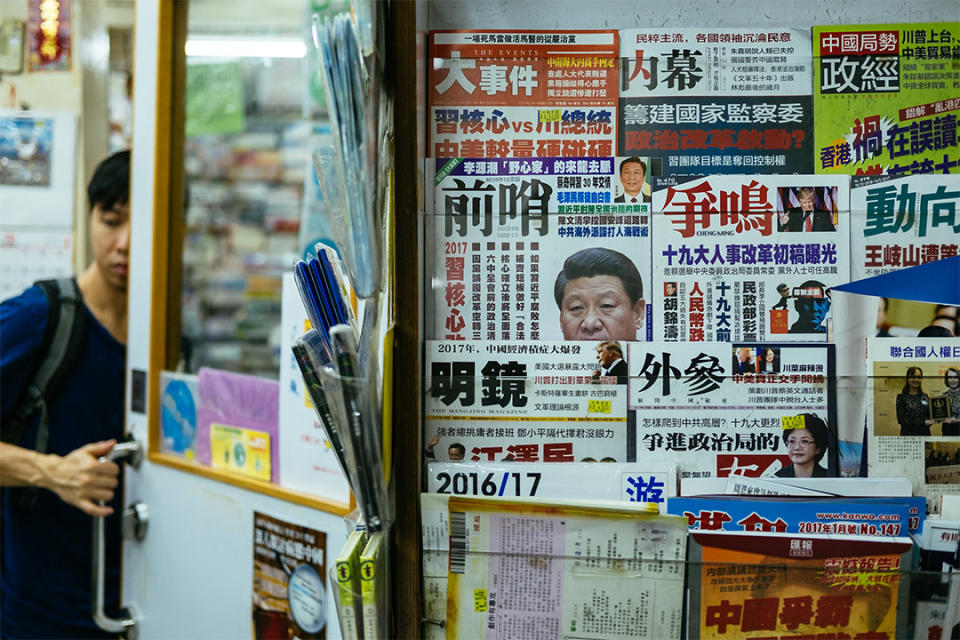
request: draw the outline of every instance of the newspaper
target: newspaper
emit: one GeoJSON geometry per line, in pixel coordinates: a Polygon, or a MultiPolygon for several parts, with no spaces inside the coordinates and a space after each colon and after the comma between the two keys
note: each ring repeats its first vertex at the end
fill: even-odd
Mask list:
{"type": "Polygon", "coordinates": [[[453,496],[449,499],[450,553],[447,639],[482,638],[486,640],[517,638],[544,640],[565,637],[605,639],[679,637],[681,632],[686,524],[682,518],[654,515],[612,503],[582,504],[488,500],[453,496]]]}
{"type": "Polygon", "coordinates": [[[914,495],[926,496],[929,513],[938,513],[941,494],[960,494],[960,440],[956,436],[960,421],[960,345],[956,339],[915,338],[909,339],[871,338],[867,345],[867,362],[872,411],[868,411],[869,454],[868,465],[870,475],[908,477],[913,483],[914,495]]]}
{"type": "Polygon", "coordinates": [[[960,238],[960,181],[955,177],[944,175],[914,175],[907,177],[875,176],[856,176],[852,178],[851,197],[852,243],[851,280],[857,280],[957,255],[960,238]]]}
{"type": "Polygon", "coordinates": [[[676,460],[681,479],[735,476],[797,476],[807,471],[817,477],[838,475],[833,345],[770,343],[632,343],[628,348],[629,384],[628,408],[636,413],[637,461],[644,462],[647,457],[676,460]],[[792,455],[787,445],[791,432],[807,442],[807,448],[792,455]]]}
{"type": "Polygon", "coordinates": [[[658,339],[694,342],[744,340],[825,341],[830,337],[831,303],[830,287],[849,281],[848,178],[818,176],[770,176],[755,175],[688,178],[653,178],[653,233],[656,248],[653,254],[654,291],[665,296],[654,314],[654,330],[658,339]]]}
{"type": "Polygon", "coordinates": [[[622,155],[652,156],[654,175],[772,173],[813,173],[813,126],[811,37],[808,30],[780,28],[704,28],[623,29],[620,33],[621,70],[620,79],[620,136],[618,149],[622,155]]]}
{"type": "Polygon", "coordinates": [[[956,56],[956,43],[960,37],[960,21],[932,23],[817,26],[813,28],[814,72],[814,155],[817,173],[906,175],[927,173],[960,174],[960,150],[956,133],[956,118],[960,105],[957,84],[960,79],[960,68],[956,56]]]}
{"type": "Polygon", "coordinates": [[[437,158],[608,157],[615,155],[616,135],[617,69],[618,39],[615,30],[511,31],[477,30],[469,31],[431,31],[429,45],[429,155],[437,158]]]}
{"type": "Polygon", "coordinates": [[[597,348],[602,342],[477,342],[427,341],[424,370],[429,377],[424,400],[427,455],[439,461],[456,460],[491,462],[510,461],[519,462],[632,461],[632,446],[627,419],[627,374],[600,376],[597,348]]]}
{"type": "Polygon", "coordinates": [[[625,202],[623,177],[644,163],[638,159],[622,169],[616,157],[485,159],[434,159],[433,214],[425,217],[425,256],[432,268],[431,289],[427,296],[427,318],[433,318],[426,335],[436,339],[501,341],[586,339],[646,340],[652,336],[650,244],[649,188],[643,175],[637,203],[625,202]],[[600,303],[611,303],[595,288],[609,280],[618,314],[595,315],[600,303]],[[576,274],[595,273],[597,278],[577,278],[576,274]]]}

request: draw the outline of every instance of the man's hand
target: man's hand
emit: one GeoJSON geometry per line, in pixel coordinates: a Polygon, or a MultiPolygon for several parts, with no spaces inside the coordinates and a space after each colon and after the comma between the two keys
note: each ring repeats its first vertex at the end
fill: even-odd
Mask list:
{"type": "Polygon", "coordinates": [[[50,456],[44,472],[44,486],[54,492],[65,502],[80,509],[91,516],[107,516],[113,513],[113,508],[109,506],[101,506],[98,502],[107,502],[113,498],[114,490],[118,485],[119,466],[111,461],[99,462],[99,458],[108,454],[117,441],[111,440],[87,444],[73,451],[64,457],[50,456]]]}
{"type": "Polygon", "coordinates": [[[426,451],[432,452],[435,446],[439,443],[440,435],[436,434],[429,442],[426,447],[426,451]]]}

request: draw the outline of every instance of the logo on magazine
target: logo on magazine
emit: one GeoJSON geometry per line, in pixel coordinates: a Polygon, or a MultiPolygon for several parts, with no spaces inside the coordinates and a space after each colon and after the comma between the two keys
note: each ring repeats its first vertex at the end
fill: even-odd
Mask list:
{"type": "Polygon", "coordinates": [[[794,557],[813,558],[813,540],[807,539],[791,539],[789,549],[789,556],[794,557]]]}

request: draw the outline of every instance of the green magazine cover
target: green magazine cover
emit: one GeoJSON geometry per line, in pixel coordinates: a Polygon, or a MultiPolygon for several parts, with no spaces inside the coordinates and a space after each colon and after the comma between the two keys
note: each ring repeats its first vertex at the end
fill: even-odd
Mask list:
{"type": "Polygon", "coordinates": [[[960,21],[931,23],[817,26],[813,28],[815,163],[816,173],[909,175],[921,173],[960,174],[960,149],[957,132],[960,109],[960,21]]]}

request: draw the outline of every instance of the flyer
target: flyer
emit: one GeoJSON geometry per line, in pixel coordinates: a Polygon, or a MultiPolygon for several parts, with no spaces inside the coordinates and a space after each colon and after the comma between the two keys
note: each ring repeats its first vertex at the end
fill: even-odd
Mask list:
{"type": "Polygon", "coordinates": [[[653,292],[664,297],[653,313],[656,339],[689,342],[743,340],[747,341],[768,340],[805,342],[829,340],[831,323],[831,287],[849,281],[849,187],[847,178],[818,176],[714,176],[691,178],[653,177],[653,292]]]}
{"type": "Polygon", "coordinates": [[[736,476],[835,477],[839,475],[837,444],[834,345],[779,343],[686,343],[636,343],[629,345],[627,362],[630,370],[628,408],[636,414],[636,461],[643,463],[648,457],[673,460],[678,464],[681,479],[736,476]]]}
{"type": "Polygon", "coordinates": [[[620,114],[618,152],[624,156],[650,156],[653,175],[769,173],[813,173],[813,102],[811,93],[813,68],[810,33],[806,30],[783,28],[703,28],[629,28],[620,32],[620,114]]]}
{"type": "Polygon", "coordinates": [[[624,506],[489,500],[451,496],[448,503],[450,523],[450,564],[448,576],[447,639],[480,638],[487,640],[514,638],[556,638],[567,636],[600,640],[628,638],[656,639],[680,636],[683,598],[683,563],[687,531],[684,519],[650,514],[624,506]]]}
{"type": "Polygon", "coordinates": [[[254,511],[254,532],[252,625],[253,639],[297,637],[306,640],[321,640],[326,637],[326,533],[282,520],[254,511]]]}
{"type": "Polygon", "coordinates": [[[960,110],[960,21],[948,22],[814,26],[813,30],[814,78],[815,165],[817,173],[848,174],[888,174],[894,176],[913,174],[960,174],[960,150],[957,133],[960,110]]]}
{"type": "Polygon", "coordinates": [[[437,461],[509,462],[625,462],[631,460],[627,411],[626,364],[604,374],[600,351],[615,350],[624,361],[625,345],[615,342],[477,342],[427,341],[425,363],[427,382],[424,399],[426,456],[437,461]]]}
{"type": "Polygon", "coordinates": [[[960,397],[960,345],[956,339],[912,338],[870,338],[867,344],[867,358],[869,389],[872,411],[868,411],[868,473],[872,476],[902,476],[912,480],[914,495],[927,497],[928,512],[938,513],[941,494],[960,494],[960,402],[955,401],[960,397]]]}
{"type": "Polygon", "coordinates": [[[618,39],[616,30],[519,31],[515,30],[431,31],[429,43],[429,155],[437,158],[572,157],[607,157],[615,155],[618,39]]]}

